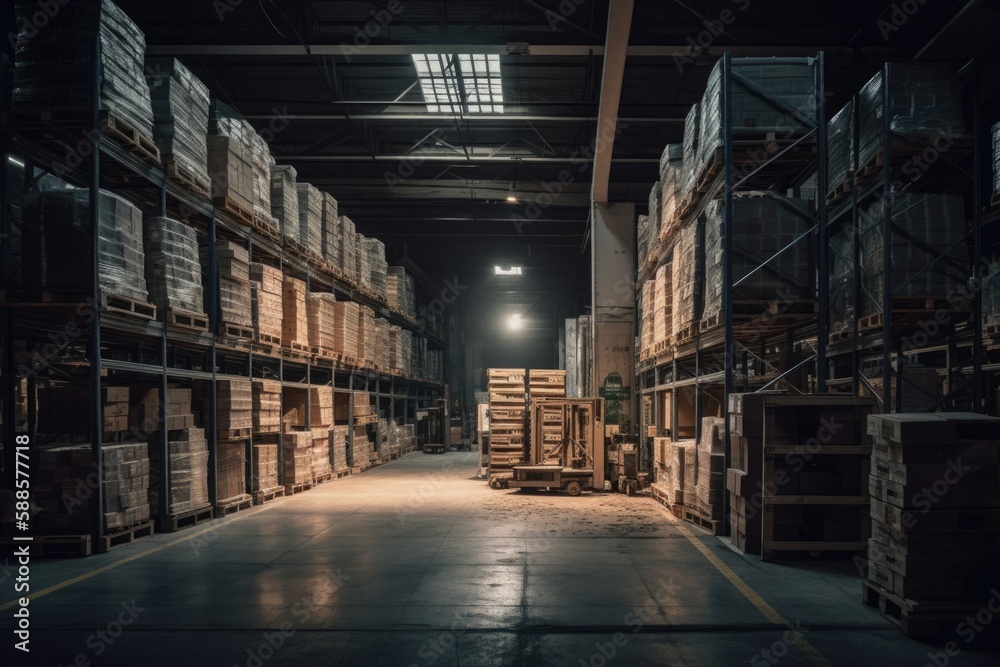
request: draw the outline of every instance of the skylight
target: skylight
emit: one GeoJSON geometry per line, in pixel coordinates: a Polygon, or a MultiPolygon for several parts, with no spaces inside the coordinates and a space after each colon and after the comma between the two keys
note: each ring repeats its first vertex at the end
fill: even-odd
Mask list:
{"type": "Polygon", "coordinates": [[[499,54],[414,54],[412,58],[429,112],[472,113],[504,113],[499,54]]]}

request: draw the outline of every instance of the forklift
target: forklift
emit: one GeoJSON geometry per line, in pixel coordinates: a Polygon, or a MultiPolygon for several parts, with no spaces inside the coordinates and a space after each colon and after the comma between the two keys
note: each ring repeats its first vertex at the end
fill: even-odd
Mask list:
{"type": "Polygon", "coordinates": [[[648,475],[639,471],[639,448],[634,438],[617,433],[612,436],[611,441],[608,445],[607,460],[608,464],[607,477],[611,482],[612,491],[625,494],[631,496],[639,491],[648,475]]]}
{"type": "Polygon", "coordinates": [[[446,448],[444,435],[445,421],[445,410],[443,406],[439,406],[417,411],[417,430],[418,444],[424,453],[437,454],[444,453],[446,448]]]}

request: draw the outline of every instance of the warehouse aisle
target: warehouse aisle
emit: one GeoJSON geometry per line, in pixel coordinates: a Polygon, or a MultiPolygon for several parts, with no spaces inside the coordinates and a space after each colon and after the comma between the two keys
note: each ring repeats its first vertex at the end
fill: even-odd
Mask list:
{"type": "MultiPolygon", "coordinates": [[[[861,604],[858,577],[765,563],[734,553],[721,541],[675,521],[651,499],[606,495],[567,496],[491,490],[476,475],[475,454],[455,453],[433,456],[416,453],[381,468],[185,533],[158,535],[126,549],[83,560],[33,563],[33,592],[84,576],[31,602],[32,664],[162,666],[179,664],[260,667],[264,665],[573,665],[910,665],[921,667],[937,649],[907,640],[897,629],[861,604]]],[[[937,665],[993,665],[996,657],[965,647],[961,654],[937,665]]]]}

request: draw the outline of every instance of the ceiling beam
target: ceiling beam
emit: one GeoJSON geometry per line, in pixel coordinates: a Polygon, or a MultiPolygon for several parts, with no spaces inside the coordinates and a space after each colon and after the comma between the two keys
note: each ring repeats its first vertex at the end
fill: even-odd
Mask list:
{"type": "Polygon", "coordinates": [[[611,0],[608,22],[606,55],[604,59],[595,148],[592,188],[592,197],[595,202],[607,202],[614,143],[618,122],[618,112],[624,75],[634,4],[634,0],[611,0]]]}
{"type": "MultiPolygon", "coordinates": [[[[510,54],[507,45],[459,44],[416,44],[412,45],[372,44],[361,50],[350,44],[315,44],[307,46],[290,44],[147,44],[147,54],[159,56],[169,55],[236,56],[296,56],[349,55],[355,58],[362,56],[404,56],[416,54],[510,54]]],[[[730,51],[735,56],[785,57],[815,55],[818,51],[837,52],[844,50],[843,45],[771,46],[717,45],[704,49],[698,65],[712,66],[715,58],[721,57],[724,51],[730,51]]],[[[605,55],[606,47],[602,45],[529,45],[529,55],[545,57],[584,57],[605,55]]],[[[689,44],[651,46],[639,45],[627,47],[626,54],[630,57],[660,57],[667,58],[687,54],[690,48],[689,44]]],[[[862,53],[881,54],[901,53],[900,49],[886,46],[862,47],[862,53]]]]}
{"type": "MultiPolygon", "coordinates": [[[[551,164],[572,164],[574,160],[581,160],[580,156],[547,157],[527,156],[507,156],[471,155],[468,159],[461,155],[429,155],[422,153],[415,155],[378,155],[374,156],[355,154],[323,155],[272,155],[276,160],[283,161],[320,162],[366,162],[371,160],[391,162],[412,162],[416,163],[433,162],[446,162],[459,164],[476,163],[508,163],[513,162],[551,164]]],[[[659,158],[613,158],[615,164],[659,164],[659,158]]]]}
{"type": "MultiPolygon", "coordinates": [[[[554,122],[558,123],[573,122],[596,122],[598,117],[583,116],[518,115],[514,114],[492,114],[414,113],[351,114],[349,118],[343,114],[297,114],[290,112],[284,115],[289,119],[296,121],[364,120],[385,121],[441,121],[452,120],[486,122],[554,122]]],[[[656,124],[671,123],[683,124],[685,117],[670,118],[648,117],[646,118],[622,118],[621,122],[634,123],[652,123],[656,124]]],[[[273,114],[247,114],[243,117],[249,120],[270,120],[274,118],[273,114]]]]}

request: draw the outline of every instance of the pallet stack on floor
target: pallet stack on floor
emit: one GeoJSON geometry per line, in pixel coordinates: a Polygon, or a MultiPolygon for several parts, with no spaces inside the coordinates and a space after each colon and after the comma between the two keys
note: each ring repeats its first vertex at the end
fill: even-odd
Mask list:
{"type": "Polygon", "coordinates": [[[275,497],[283,495],[284,490],[279,480],[278,472],[278,444],[253,444],[252,479],[255,504],[262,504],[266,501],[275,497]]]}
{"type": "Polygon", "coordinates": [[[331,436],[331,446],[332,469],[338,476],[351,470],[351,461],[349,458],[348,438],[350,427],[345,425],[335,425],[330,432],[331,436]]]}
{"type": "Polygon", "coordinates": [[[1000,539],[1000,418],[966,413],[901,413],[869,416],[866,430],[874,440],[868,489],[871,495],[872,536],[868,541],[868,580],[864,585],[864,601],[899,622],[908,636],[953,634],[956,626],[983,609],[996,593],[998,581],[995,566],[1000,539]]]}
{"type": "Polygon", "coordinates": [[[527,441],[526,424],[526,387],[527,373],[525,369],[487,369],[490,418],[490,442],[489,473],[491,477],[509,477],[513,474],[512,467],[525,462],[527,441]]]}
{"type": "Polygon", "coordinates": [[[282,482],[285,487],[286,495],[302,491],[311,488],[313,483],[312,471],[313,467],[313,433],[308,431],[288,431],[282,435],[283,461],[283,470],[284,476],[282,482]]]}

